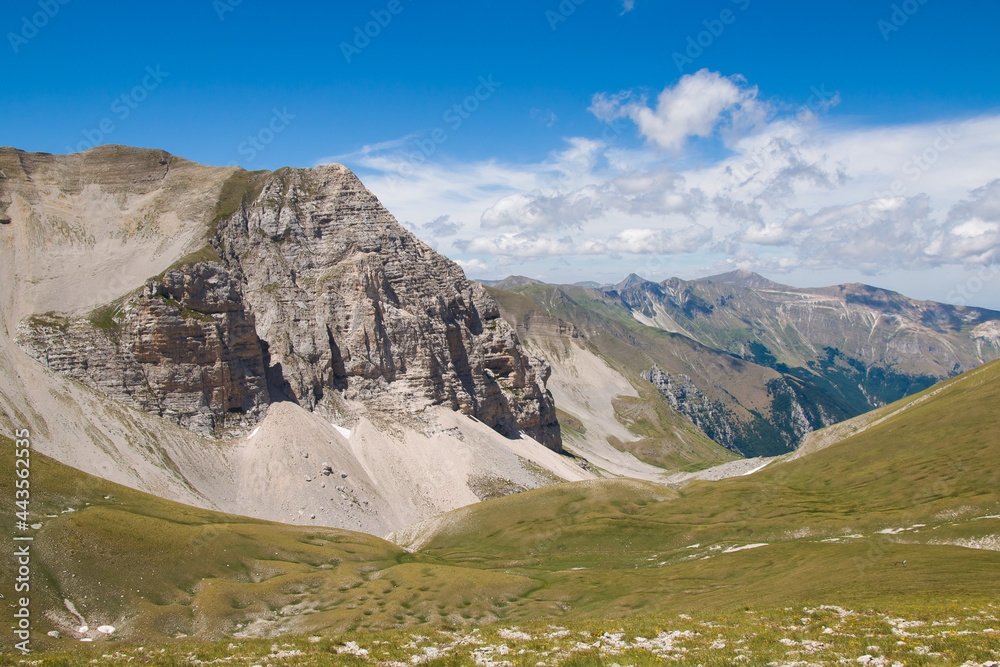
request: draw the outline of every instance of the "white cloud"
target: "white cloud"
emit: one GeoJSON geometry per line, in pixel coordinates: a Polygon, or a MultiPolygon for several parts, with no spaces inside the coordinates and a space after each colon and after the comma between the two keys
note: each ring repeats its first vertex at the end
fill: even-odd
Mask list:
{"type": "Polygon", "coordinates": [[[532,119],[542,122],[545,126],[550,128],[554,125],[558,118],[558,116],[550,109],[545,109],[544,111],[538,108],[532,108],[529,113],[532,119]]]}
{"type": "Polygon", "coordinates": [[[480,237],[456,245],[464,252],[482,254],[498,255],[505,257],[532,258],[583,254],[579,245],[575,243],[571,237],[564,237],[559,239],[549,238],[542,238],[534,234],[527,233],[509,234],[501,234],[492,238],[480,237]]]}
{"type": "Polygon", "coordinates": [[[635,5],[635,0],[623,0],[623,7],[622,11],[620,15],[623,15],[633,10],[635,5]]]}
{"type": "Polygon", "coordinates": [[[758,91],[756,87],[747,87],[739,77],[723,77],[718,73],[703,69],[693,74],[683,76],[674,87],[667,87],[658,95],[655,107],[647,106],[645,100],[637,99],[628,91],[612,95],[598,94],[593,97],[590,109],[598,118],[607,122],[615,118],[629,117],[637,126],[641,134],[658,147],[678,152],[690,137],[708,137],[719,131],[748,131],[763,121],[767,113],[767,105],[757,100],[758,91]]]}
{"type": "Polygon", "coordinates": [[[486,263],[479,259],[474,258],[469,260],[455,259],[456,263],[459,264],[467,276],[482,276],[490,273],[490,268],[486,263]]]}
{"type": "Polygon", "coordinates": [[[589,110],[616,129],[599,137],[570,137],[544,160],[529,163],[413,161],[401,146],[358,151],[350,164],[391,211],[408,220],[433,220],[415,231],[440,238],[440,251],[481,254],[484,266],[510,262],[537,263],[558,258],[562,272],[570,265],[584,278],[621,272],[628,258],[670,256],[671,265],[740,267],[772,272],[805,269],[874,273],[927,271],[934,267],[974,267],[1000,258],[1000,180],[990,180],[1000,173],[1000,115],[888,126],[860,126],[837,122],[826,114],[840,98],[834,91],[812,96],[810,106],[797,109],[761,101],[758,91],[741,80],[702,70],[664,89],[651,104],[632,91],[594,95],[589,110]],[[693,158],[691,152],[705,147],[698,138],[712,137],[715,152],[693,158]],[[627,129],[632,123],[647,142],[645,147],[629,143],[627,129]],[[454,220],[468,221],[458,230],[454,220]]]}
{"type": "Polygon", "coordinates": [[[532,258],[557,256],[644,255],[667,255],[693,252],[702,247],[711,240],[712,235],[710,230],[695,225],[674,230],[658,228],[628,228],[606,238],[574,240],[572,236],[549,238],[530,232],[501,234],[491,238],[481,237],[463,243],[459,246],[463,252],[497,255],[508,258],[532,258]]]}
{"type": "Polygon", "coordinates": [[[634,228],[623,230],[607,241],[607,247],[609,251],[632,254],[656,254],[660,255],[690,253],[702,248],[712,237],[711,231],[699,226],[694,225],[676,230],[670,230],[659,228],[634,228]]]}
{"type": "Polygon", "coordinates": [[[971,197],[956,204],[949,212],[947,220],[938,239],[928,247],[928,252],[938,256],[942,263],[994,263],[1000,260],[1000,178],[970,192],[971,197]]]}
{"type": "Polygon", "coordinates": [[[640,102],[633,102],[633,91],[622,91],[616,94],[600,93],[593,95],[590,105],[587,110],[593,114],[597,119],[605,123],[609,123],[628,114],[623,109],[629,104],[637,104],[640,102]]]}
{"type": "Polygon", "coordinates": [[[400,148],[408,144],[420,135],[414,134],[410,134],[395,139],[378,142],[374,144],[366,144],[357,150],[350,153],[338,155],[322,157],[315,161],[316,166],[320,165],[336,163],[346,163],[364,159],[370,156],[386,151],[400,148]]]}

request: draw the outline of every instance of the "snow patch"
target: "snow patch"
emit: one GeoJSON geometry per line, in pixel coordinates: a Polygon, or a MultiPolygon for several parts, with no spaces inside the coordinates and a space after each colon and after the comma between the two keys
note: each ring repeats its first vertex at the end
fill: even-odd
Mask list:
{"type": "Polygon", "coordinates": [[[768,543],[754,543],[735,547],[731,547],[723,551],[723,553],[731,553],[739,551],[757,548],[765,546],[768,546],[768,543]]]}
{"type": "Polygon", "coordinates": [[[753,468],[746,472],[741,473],[739,476],[747,476],[752,474],[762,469],[771,463],[771,460],[767,460],[762,464],[753,468]]]}

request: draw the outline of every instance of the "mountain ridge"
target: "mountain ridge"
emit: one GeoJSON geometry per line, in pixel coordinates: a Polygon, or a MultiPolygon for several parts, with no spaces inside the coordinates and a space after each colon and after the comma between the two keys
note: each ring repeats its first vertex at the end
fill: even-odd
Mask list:
{"type": "MultiPolygon", "coordinates": [[[[514,289],[531,301],[515,305],[512,299],[495,294],[524,338],[553,340],[539,328],[544,312],[594,338],[591,345],[612,331],[632,348],[651,349],[646,342],[657,330],[694,341],[713,351],[695,365],[669,355],[681,340],[661,337],[660,351],[648,358],[646,367],[633,369],[647,379],[655,377],[667,403],[696,422],[704,432],[745,455],[780,454],[795,446],[806,433],[860,414],[1000,356],[1000,312],[910,299],[892,291],[855,283],[814,289],[784,286],[747,271],[688,281],[672,278],[656,283],[632,274],[616,285],[596,288],[535,283],[514,289]],[[721,386],[708,369],[725,365],[724,356],[736,357],[761,368],[762,380],[728,378],[721,386]],[[757,386],[755,402],[735,399],[754,416],[741,416],[730,395],[737,382],[757,386]],[[589,325],[599,312],[602,324],[589,325]],[[707,361],[715,353],[718,361],[707,361]]],[[[609,360],[635,356],[635,349],[604,347],[602,355],[609,360]]],[[[549,362],[556,368],[563,352],[550,345],[549,362]]]]}
{"type": "Polygon", "coordinates": [[[737,269],[729,272],[708,276],[696,280],[710,282],[719,282],[735,284],[740,286],[758,288],[780,288],[786,286],[766,278],[760,274],[744,269],[737,269]]]}

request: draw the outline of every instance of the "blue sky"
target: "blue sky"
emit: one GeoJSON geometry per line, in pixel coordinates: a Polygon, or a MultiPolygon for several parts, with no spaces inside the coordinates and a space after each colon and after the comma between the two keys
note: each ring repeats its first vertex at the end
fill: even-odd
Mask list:
{"type": "Polygon", "coordinates": [[[896,289],[914,297],[1000,307],[1000,54],[995,35],[1000,5],[985,0],[807,3],[724,0],[696,3],[643,0],[435,3],[406,0],[342,3],[217,0],[129,3],[76,0],[8,0],[0,10],[4,83],[0,98],[0,144],[61,154],[104,142],[157,147],[199,162],[271,169],[339,161],[354,169],[403,224],[479,278],[521,273],[552,282],[616,281],[633,271],[652,279],[697,277],[742,266],[803,287],[856,280],[896,289]]]}

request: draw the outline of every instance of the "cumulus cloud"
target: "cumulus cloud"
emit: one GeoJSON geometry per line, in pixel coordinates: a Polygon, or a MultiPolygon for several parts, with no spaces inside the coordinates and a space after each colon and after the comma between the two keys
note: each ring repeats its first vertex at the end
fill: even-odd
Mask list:
{"type": "Polygon", "coordinates": [[[748,131],[764,120],[768,112],[768,106],[757,99],[759,89],[746,85],[740,77],[725,77],[718,73],[703,69],[693,74],[683,76],[675,86],[665,88],[658,96],[654,105],[648,105],[644,99],[636,99],[631,90],[611,95],[600,93],[593,97],[590,109],[600,120],[607,122],[619,118],[628,117],[634,122],[643,136],[656,146],[672,151],[679,151],[690,137],[708,137],[717,132],[748,131]]]}
{"type": "Polygon", "coordinates": [[[480,259],[474,258],[468,260],[456,259],[455,261],[463,270],[467,276],[474,276],[488,274],[490,271],[490,267],[480,259]]]}
{"type": "Polygon", "coordinates": [[[890,201],[877,200],[823,209],[812,215],[794,215],[787,222],[793,237],[793,244],[804,261],[812,265],[850,265],[868,274],[876,274],[902,265],[927,266],[925,251],[932,210],[929,197],[921,195],[910,198],[896,198],[890,201]]]}
{"type": "Polygon", "coordinates": [[[557,256],[634,255],[665,255],[689,253],[702,247],[712,239],[711,230],[693,225],[682,229],[671,230],[660,228],[628,228],[606,238],[574,240],[572,236],[553,238],[529,232],[501,234],[491,238],[482,237],[461,243],[460,247],[465,252],[498,255],[509,258],[533,258],[557,256]]]}
{"type": "Polygon", "coordinates": [[[572,228],[581,229],[587,223],[597,218],[618,214],[637,217],[651,217],[682,216],[692,219],[710,205],[704,193],[698,188],[688,189],[682,176],[669,168],[660,168],[649,171],[629,172],[602,183],[583,186],[564,193],[537,190],[527,193],[518,193],[500,198],[482,213],[481,228],[488,229],[514,227],[524,230],[555,230],[572,228]]]}
{"type": "Polygon", "coordinates": [[[992,180],[1000,171],[1000,115],[885,126],[858,126],[825,117],[839,98],[835,91],[809,89],[802,93],[812,101],[799,107],[762,101],[758,90],[737,77],[702,70],[648,98],[631,90],[594,95],[588,110],[608,125],[600,136],[570,137],[544,159],[521,164],[486,161],[449,163],[427,160],[415,169],[395,143],[362,149],[350,167],[362,167],[361,178],[392,211],[410,220],[432,220],[415,228],[437,239],[442,253],[474,253],[484,265],[563,259],[585,274],[603,266],[624,266],[629,257],[662,255],[706,268],[721,265],[768,271],[847,269],[856,272],[918,271],[945,266],[969,267],[1000,259],[1000,180],[992,180]],[[643,143],[626,132],[633,125],[643,143]],[[480,221],[462,227],[457,220],[480,221]]]}
{"type": "Polygon", "coordinates": [[[710,230],[696,225],[692,225],[678,230],[670,230],[659,228],[634,228],[624,230],[607,240],[607,250],[613,252],[635,254],[657,254],[661,255],[691,253],[701,248],[712,239],[712,234],[710,230]]]}
{"type": "Polygon", "coordinates": [[[624,14],[633,10],[635,5],[635,0],[623,0],[623,7],[622,11],[620,15],[624,15],[624,14]]]}
{"type": "Polygon", "coordinates": [[[942,262],[965,263],[995,263],[1000,257],[1000,178],[970,192],[970,199],[961,201],[950,209],[947,219],[938,238],[928,247],[928,253],[938,257],[942,262]]]}
{"type": "Polygon", "coordinates": [[[559,229],[573,227],[579,227],[599,212],[587,195],[579,192],[562,195],[547,196],[539,192],[522,194],[520,193],[503,197],[481,214],[481,226],[485,229],[492,229],[510,226],[525,229],[559,229]]]}
{"type": "Polygon", "coordinates": [[[645,103],[642,98],[637,99],[632,91],[623,91],[613,94],[601,92],[593,95],[590,106],[586,109],[602,122],[609,123],[628,115],[625,109],[628,105],[645,103]]]}
{"type": "Polygon", "coordinates": [[[507,233],[490,238],[480,237],[470,240],[463,240],[455,244],[462,252],[496,255],[507,257],[532,258],[580,254],[578,250],[579,246],[568,236],[561,238],[545,238],[533,233],[507,233]]]}
{"type": "Polygon", "coordinates": [[[719,249],[734,254],[746,244],[777,247],[794,250],[794,258],[785,258],[781,267],[786,270],[795,267],[826,268],[849,266],[871,276],[891,270],[923,269],[950,264],[983,263],[995,260],[1000,245],[1000,222],[985,220],[973,212],[981,206],[989,210],[989,199],[1000,191],[1000,180],[973,192],[973,200],[952,208],[947,223],[942,225],[936,218],[928,195],[884,198],[825,208],[811,214],[801,210],[793,212],[784,219],[747,225],[738,233],[724,240],[719,249]]]}

